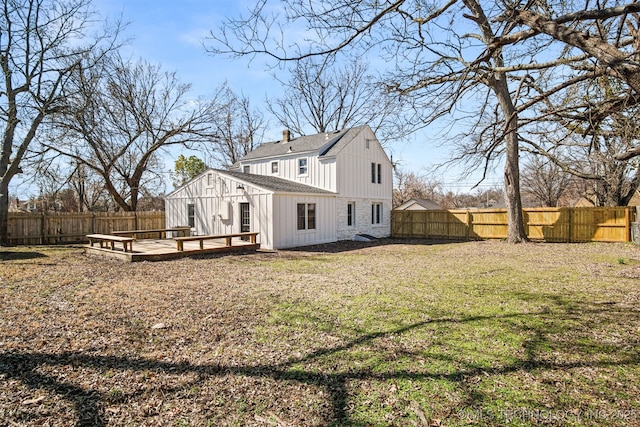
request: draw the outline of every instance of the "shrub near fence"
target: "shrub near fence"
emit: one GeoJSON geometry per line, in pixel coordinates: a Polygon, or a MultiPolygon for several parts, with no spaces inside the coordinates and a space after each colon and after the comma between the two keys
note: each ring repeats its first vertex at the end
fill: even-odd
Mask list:
{"type": "MultiPolygon", "coordinates": [[[[525,229],[530,239],[551,242],[588,242],[592,241],[613,242],[631,242],[631,223],[635,221],[635,207],[599,207],[597,208],[528,208],[523,210],[524,215],[525,229]]],[[[429,238],[462,240],[473,239],[502,239],[507,237],[508,229],[507,213],[505,209],[480,209],[472,210],[392,211],[392,236],[398,238],[429,238]]]]}
{"type": "Polygon", "coordinates": [[[86,235],[95,233],[102,234],[108,234],[113,231],[124,231],[140,229],[152,229],[165,228],[165,212],[97,212],[75,213],[16,213],[10,212],[8,218],[8,228],[9,240],[10,244],[23,245],[67,243],[87,242],[86,235]]]}

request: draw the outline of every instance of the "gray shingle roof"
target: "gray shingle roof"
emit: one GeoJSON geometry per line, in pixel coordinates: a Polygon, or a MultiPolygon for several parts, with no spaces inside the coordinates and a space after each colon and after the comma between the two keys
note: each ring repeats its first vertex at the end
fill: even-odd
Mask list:
{"type": "Polygon", "coordinates": [[[286,180],[281,178],[270,176],[266,176],[241,172],[224,170],[215,170],[218,172],[235,178],[242,181],[276,192],[308,193],[319,194],[336,194],[332,192],[293,181],[286,180]]]}
{"type": "Polygon", "coordinates": [[[289,141],[280,141],[265,143],[261,145],[246,155],[242,160],[253,160],[263,158],[276,157],[286,155],[293,153],[318,152],[321,156],[334,154],[355,137],[366,125],[358,127],[338,131],[298,137],[294,138],[289,141]]]}

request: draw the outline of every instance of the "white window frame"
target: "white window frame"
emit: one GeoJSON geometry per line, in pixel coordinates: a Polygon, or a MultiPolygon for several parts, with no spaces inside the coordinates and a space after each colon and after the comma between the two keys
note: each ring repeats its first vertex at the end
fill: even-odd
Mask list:
{"type": "Polygon", "coordinates": [[[195,228],[195,203],[188,203],[187,206],[187,218],[188,226],[191,228],[195,228]]]}
{"type": "Polygon", "coordinates": [[[383,203],[381,202],[373,202],[371,205],[371,224],[374,225],[382,225],[384,221],[383,220],[383,203]]]}
{"type": "Polygon", "coordinates": [[[347,207],[347,227],[355,227],[356,223],[356,203],[354,202],[348,202],[347,207]]]}
{"type": "Polygon", "coordinates": [[[304,176],[308,175],[309,162],[307,157],[303,158],[298,158],[297,161],[297,168],[298,176],[304,176]],[[302,162],[304,162],[304,166],[303,167],[302,162]],[[304,173],[302,170],[304,167],[304,173]]]}
{"type": "Polygon", "coordinates": [[[271,173],[275,175],[279,174],[279,162],[277,161],[272,161],[271,164],[271,173]]]}
{"type": "Polygon", "coordinates": [[[316,231],[317,227],[317,203],[296,203],[296,227],[298,232],[316,231]],[[301,210],[300,212],[301,207],[303,209],[301,217],[301,210]],[[309,215],[313,211],[313,216],[309,215]],[[300,223],[302,219],[303,224],[300,223]]]}

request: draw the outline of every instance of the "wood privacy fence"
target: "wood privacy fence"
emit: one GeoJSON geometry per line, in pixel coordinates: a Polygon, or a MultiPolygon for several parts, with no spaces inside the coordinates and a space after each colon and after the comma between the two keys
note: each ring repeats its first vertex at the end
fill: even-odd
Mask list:
{"type": "Polygon", "coordinates": [[[165,228],[165,212],[96,212],[74,213],[9,213],[8,220],[9,243],[19,245],[66,243],[87,242],[86,234],[105,234],[120,230],[152,229],[165,228]]]}
{"type": "MultiPolygon", "coordinates": [[[[589,242],[593,241],[610,242],[631,242],[631,224],[635,221],[636,207],[599,207],[597,208],[528,208],[523,210],[524,215],[525,231],[530,239],[551,242],[589,242]]],[[[476,239],[506,239],[508,230],[506,209],[480,209],[472,210],[392,211],[392,236],[398,238],[476,239]]]]}

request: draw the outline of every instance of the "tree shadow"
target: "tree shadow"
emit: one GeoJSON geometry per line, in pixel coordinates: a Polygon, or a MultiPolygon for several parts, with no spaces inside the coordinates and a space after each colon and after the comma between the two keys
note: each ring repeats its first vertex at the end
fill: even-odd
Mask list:
{"type": "Polygon", "coordinates": [[[48,256],[39,252],[23,251],[0,251],[0,260],[5,260],[9,261],[18,260],[27,260],[31,259],[44,258],[48,257],[48,256]]]}
{"type": "Polygon", "coordinates": [[[399,245],[412,245],[425,246],[446,244],[459,243],[465,242],[466,240],[437,239],[415,238],[382,238],[366,242],[351,240],[346,240],[324,244],[320,244],[284,249],[280,251],[297,252],[328,253],[333,254],[347,252],[372,247],[399,245]]]}
{"type": "MultiPolygon", "coordinates": [[[[415,330],[441,324],[456,325],[496,320],[504,322],[523,321],[548,316],[548,311],[541,312],[434,319],[415,323],[390,330],[363,334],[340,345],[316,349],[305,354],[294,356],[282,362],[264,364],[222,365],[214,363],[194,364],[187,362],[170,362],[146,358],[88,354],[76,352],[49,353],[45,352],[10,352],[0,353],[0,373],[3,378],[18,381],[31,389],[44,389],[61,397],[73,405],[75,412],[75,426],[100,426],[108,425],[105,406],[113,401],[113,397],[96,389],[82,387],[44,373],[48,368],[71,367],[81,367],[98,371],[145,372],[150,371],[167,374],[193,374],[195,379],[184,385],[162,389],[163,394],[180,392],[187,388],[200,385],[214,377],[239,376],[324,388],[331,414],[322,425],[340,426],[349,425],[365,425],[351,418],[347,408],[350,400],[349,383],[355,381],[423,380],[427,379],[442,380],[457,384],[466,395],[465,406],[474,407],[486,399],[482,392],[470,385],[469,379],[508,374],[518,371],[537,372],[542,369],[553,370],[566,370],[579,367],[599,367],[635,365],[640,364],[640,354],[627,352],[607,360],[596,360],[552,361],[540,357],[540,347],[548,343],[551,335],[558,331],[541,322],[536,326],[523,326],[531,338],[524,345],[524,355],[511,362],[492,367],[461,361],[457,355],[430,355],[451,362],[457,362],[458,369],[440,372],[432,371],[422,372],[408,368],[378,371],[367,368],[351,367],[345,371],[337,372],[330,369],[300,369],[301,366],[328,356],[352,350],[360,346],[393,336],[401,336],[415,330]]],[[[610,307],[579,307],[574,303],[541,296],[557,309],[563,310],[569,305],[574,309],[607,311],[610,307]]],[[[15,422],[27,421],[28,414],[21,412],[15,422]]],[[[621,314],[637,318],[637,313],[627,313],[620,309],[621,314]]]]}

